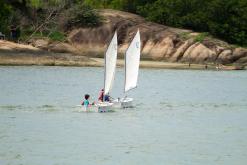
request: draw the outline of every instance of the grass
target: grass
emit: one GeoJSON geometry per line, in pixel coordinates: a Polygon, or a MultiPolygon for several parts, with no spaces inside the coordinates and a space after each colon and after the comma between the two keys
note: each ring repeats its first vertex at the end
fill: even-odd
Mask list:
{"type": "Polygon", "coordinates": [[[46,32],[43,33],[37,32],[33,34],[33,31],[30,29],[25,29],[27,30],[23,30],[19,39],[23,41],[25,41],[29,39],[32,34],[32,37],[30,38],[48,38],[53,41],[60,41],[62,42],[66,40],[66,35],[63,33],[59,31],[54,31],[50,33],[46,32]]]}
{"type": "Polygon", "coordinates": [[[199,33],[199,34],[194,36],[190,35],[192,33],[190,32],[182,32],[184,33],[180,33],[179,36],[182,40],[187,40],[191,38],[195,39],[194,40],[194,42],[200,42],[200,43],[204,41],[205,38],[209,36],[209,33],[205,32],[203,33],[199,33]]]}
{"type": "Polygon", "coordinates": [[[52,32],[48,37],[52,40],[55,41],[61,41],[61,42],[66,40],[66,37],[64,33],[57,31],[52,32]]]}
{"type": "Polygon", "coordinates": [[[206,32],[205,33],[201,33],[195,36],[194,38],[194,42],[201,42],[199,43],[203,42],[206,37],[210,35],[206,32]]]}
{"type": "Polygon", "coordinates": [[[183,32],[179,34],[179,37],[183,40],[188,40],[190,37],[190,32],[183,32]]]}

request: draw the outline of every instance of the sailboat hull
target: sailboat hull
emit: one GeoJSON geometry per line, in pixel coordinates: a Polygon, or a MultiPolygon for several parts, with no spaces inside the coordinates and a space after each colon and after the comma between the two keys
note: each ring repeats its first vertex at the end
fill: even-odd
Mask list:
{"type": "Polygon", "coordinates": [[[86,107],[81,105],[80,106],[79,104],[80,108],[79,112],[100,112],[98,113],[105,112],[109,112],[113,111],[114,107],[113,109],[113,103],[105,102],[100,102],[102,103],[97,103],[97,104],[86,107]]]}
{"type": "Polygon", "coordinates": [[[129,108],[133,107],[133,98],[121,98],[123,99],[115,100],[113,102],[114,105],[112,106],[115,108],[129,108]]]}
{"type": "Polygon", "coordinates": [[[100,102],[102,103],[98,103],[96,106],[98,107],[98,112],[108,112],[113,111],[113,107],[114,109],[113,105],[115,104],[108,102],[100,102]]]}
{"type": "Polygon", "coordinates": [[[78,105],[79,109],[78,111],[81,112],[98,112],[98,107],[93,105],[94,106],[90,106],[86,107],[82,105],[78,105]]]}

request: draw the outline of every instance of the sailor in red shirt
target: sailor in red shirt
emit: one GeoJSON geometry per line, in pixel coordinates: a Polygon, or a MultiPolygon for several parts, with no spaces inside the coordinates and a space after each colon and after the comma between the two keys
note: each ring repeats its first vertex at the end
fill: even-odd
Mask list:
{"type": "Polygon", "coordinates": [[[99,93],[98,101],[104,102],[103,101],[104,93],[104,89],[102,89],[99,93]]]}

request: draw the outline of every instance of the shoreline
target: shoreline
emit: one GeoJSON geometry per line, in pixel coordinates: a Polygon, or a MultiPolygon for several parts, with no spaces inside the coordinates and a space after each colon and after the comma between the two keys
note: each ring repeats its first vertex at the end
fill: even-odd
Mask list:
{"type": "MultiPolygon", "coordinates": [[[[52,53],[45,55],[38,55],[34,53],[24,53],[26,52],[19,53],[12,52],[8,53],[0,53],[0,66],[30,66],[34,65],[41,66],[62,66],[85,67],[103,67],[104,65],[104,59],[102,58],[91,58],[84,56],[78,56],[70,54],[64,53],[52,53]]],[[[144,60],[140,60],[140,68],[161,69],[175,69],[202,70],[217,70],[216,65],[212,64],[197,64],[179,63],[175,63],[159,61],[144,60]]],[[[117,62],[117,67],[124,67],[124,59],[118,59],[117,62]]],[[[228,66],[232,68],[227,70],[238,70],[232,66],[228,66]]],[[[225,70],[227,69],[220,68],[220,70],[225,70]]]]}
{"type": "MultiPolygon", "coordinates": [[[[96,50],[93,52],[88,51],[80,52],[70,51],[70,49],[65,46],[60,46],[60,48],[63,48],[63,51],[58,51],[47,49],[48,50],[35,47],[31,45],[20,44],[7,41],[0,40],[0,65],[5,66],[7,65],[12,66],[28,66],[32,65],[43,66],[64,66],[93,67],[103,67],[104,65],[103,52],[100,50],[96,50]],[[98,55],[96,57],[95,53],[98,55]]],[[[245,69],[246,63],[239,64],[235,63],[226,66],[221,64],[217,65],[213,63],[184,63],[176,62],[156,61],[149,58],[148,60],[145,55],[141,57],[140,68],[165,69],[181,69],[212,70],[241,70],[245,69]]],[[[121,55],[117,57],[121,57],[117,61],[117,67],[124,67],[124,60],[121,55]]]]}

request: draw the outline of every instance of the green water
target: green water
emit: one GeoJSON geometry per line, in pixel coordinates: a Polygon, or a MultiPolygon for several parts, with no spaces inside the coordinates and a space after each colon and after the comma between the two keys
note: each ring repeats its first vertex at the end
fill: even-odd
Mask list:
{"type": "MultiPolygon", "coordinates": [[[[112,165],[121,164],[158,164],[207,165],[211,164],[224,165],[246,165],[247,159],[247,71],[201,71],[140,69],[138,88],[127,94],[135,99],[135,108],[121,110],[109,113],[80,113],[75,105],[79,104],[84,94],[89,92],[92,101],[97,98],[98,93],[103,85],[103,68],[57,67],[0,67],[0,165],[81,165],[108,164],[112,165]]],[[[123,71],[120,67],[117,71],[112,97],[123,96],[123,71]]]]}

